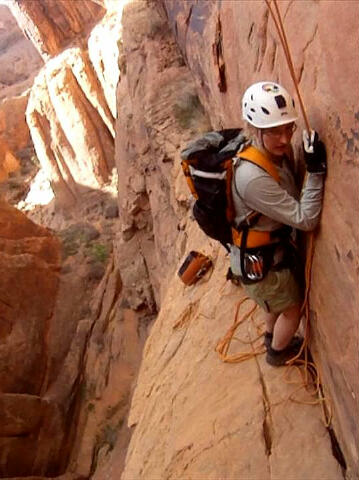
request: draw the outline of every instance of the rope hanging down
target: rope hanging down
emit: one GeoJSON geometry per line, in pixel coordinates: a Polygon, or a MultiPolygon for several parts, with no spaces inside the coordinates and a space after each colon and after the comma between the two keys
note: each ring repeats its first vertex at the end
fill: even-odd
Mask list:
{"type": "Polygon", "coordinates": [[[298,83],[296,77],[291,55],[280,11],[277,2],[277,0],[273,0],[274,5],[277,16],[275,15],[271,6],[271,0],[265,0],[268,7],[270,13],[272,17],[280,39],[286,58],[288,66],[293,82],[298,98],[303,117],[308,133],[309,134],[311,129],[306,112],[302,98],[300,93],[298,83]]]}

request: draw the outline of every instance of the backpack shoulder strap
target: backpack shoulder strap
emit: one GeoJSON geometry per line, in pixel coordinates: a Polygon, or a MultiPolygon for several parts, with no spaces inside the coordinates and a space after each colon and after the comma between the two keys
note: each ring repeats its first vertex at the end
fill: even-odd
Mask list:
{"type": "Polygon", "coordinates": [[[240,158],[251,162],[258,166],[264,170],[270,175],[271,175],[276,182],[279,183],[279,176],[278,171],[274,163],[263,153],[253,146],[249,146],[242,151],[237,153],[237,156],[240,158]]]}

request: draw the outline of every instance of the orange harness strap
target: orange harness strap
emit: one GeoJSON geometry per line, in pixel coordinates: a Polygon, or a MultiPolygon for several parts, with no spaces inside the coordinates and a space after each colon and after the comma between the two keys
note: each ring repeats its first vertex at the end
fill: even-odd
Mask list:
{"type": "MultiPolygon", "coordinates": [[[[238,157],[251,162],[263,169],[279,184],[279,174],[275,165],[267,156],[253,146],[249,146],[241,152],[236,153],[238,157]]],[[[254,248],[273,243],[276,241],[271,236],[271,232],[267,231],[261,231],[250,229],[248,233],[247,242],[247,248],[254,248]]],[[[232,228],[232,235],[234,244],[241,247],[242,232],[238,232],[235,228],[232,228]]]]}
{"type": "Polygon", "coordinates": [[[276,167],[274,163],[264,154],[256,148],[252,146],[250,146],[241,152],[238,152],[237,155],[238,157],[249,161],[255,164],[260,167],[273,177],[276,182],[279,183],[279,175],[276,167]]]}

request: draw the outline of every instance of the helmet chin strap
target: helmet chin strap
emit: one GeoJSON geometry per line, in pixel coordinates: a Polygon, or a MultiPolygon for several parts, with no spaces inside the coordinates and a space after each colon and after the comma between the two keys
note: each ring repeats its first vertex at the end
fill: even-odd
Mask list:
{"type": "Polygon", "coordinates": [[[258,129],[259,138],[261,147],[265,150],[268,151],[265,148],[263,138],[263,133],[262,129],[258,129]]]}

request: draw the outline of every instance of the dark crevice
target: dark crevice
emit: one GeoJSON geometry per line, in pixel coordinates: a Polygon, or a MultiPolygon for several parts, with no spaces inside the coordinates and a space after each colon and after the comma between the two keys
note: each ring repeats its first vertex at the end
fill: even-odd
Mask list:
{"type": "MultiPolygon", "coordinates": [[[[266,450],[266,455],[269,456],[271,455],[272,440],[271,436],[270,427],[268,421],[268,416],[266,412],[263,422],[263,434],[265,442],[266,450]]],[[[266,409],[264,401],[263,403],[264,409],[266,409]]]]}
{"type": "Polygon", "coordinates": [[[269,18],[269,10],[267,10],[264,15],[262,20],[262,24],[260,28],[261,34],[260,58],[258,60],[257,71],[260,71],[262,67],[265,56],[265,55],[267,48],[267,34],[269,18]]]}
{"type": "MultiPolygon", "coordinates": [[[[328,432],[331,444],[332,454],[339,464],[341,468],[342,472],[344,478],[346,478],[346,474],[347,466],[344,455],[342,451],[333,428],[330,424],[330,419],[328,422],[329,415],[325,407],[324,412],[326,423],[330,425],[326,427],[328,432]]],[[[325,399],[323,388],[321,384],[319,386],[321,397],[325,399]]]]}
{"type": "MultiPolygon", "coordinates": [[[[263,435],[265,446],[265,452],[269,460],[271,454],[272,446],[272,421],[270,408],[270,404],[267,390],[261,369],[257,358],[255,357],[256,362],[258,371],[259,379],[262,389],[263,409],[264,413],[263,424],[262,423],[263,429],[263,435]]],[[[270,470],[270,463],[269,468],[270,470]]]]}
{"type": "MultiPolygon", "coordinates": [[[[185,20],[185,25],[186,25],[184,37],[183,51],[182,52],[184,59],[185,62],[188,66],[187,47],[187,38],[189,29],[189,25],[191,20],[193,9],[193,5],[190,6],[189,12],[185,20]]],[[[176,38],[178,39],[177,25],[177,21],[176,24],[176,38]]]]}
{"type": "Polygon", "coordinates": [[[303,54],[305,53],[308,48],[313,42],[317,34],[318,30],[318,25],[316,25],[315,29],[312,36],[308,41],[304,47],[303,50],[303,54]]]}
{"type": "Polygon", "coordinates": [[[247,38],[249,45],[251,41],[254,28],[254,21],[251,25],[249,33],[247,38]]]}
{"type": "Polygon", "coordinates": [[[223,43],[222,26],[220,16],[218,16],[216,27],[215,40],[212,46],[212,51],[214,59],[214,63],[217,70],[217,84],[219,91],[223,93],[227,91],[227,86],[226,77],[224,56],[223,49],[223,43]]]}
{"type": "Polygon", "coordinates": [[[270,403],[268,395],[267,389],[261,369],[257,357],[255,359],[257,365],[259,380],[262,387],[262,391],[263,407],[264,416],[262,425],[263,429],[263,437],[265,445],[265,451],[268,461],[268,466],[271,479],[271,469],[270,458],[272,450],[272,445],[273,441],[272,438],[273,424],[270,407],[270,403]]]}
{"type": "MultiPolygon", "coordinates": [[[[268,457],[271,455],[272,443],[272,423],[270,411],[270,405],[269,401],[266,387],[261,371],[259,370],[259,377],[262,388],[263,394],[263,407],[264,411],[263,428],[263,434],[265,445],[266,454],[268,457]]],[[[259,368],[259,364],[258,367],[259,368]]]]}
{"type": "Polygon", "coordinates": [[[275,67],[275,62],[277,50],[277,45],[275,42],[273,45],[273,51],[271,52],[270,61],[270,71],[273,72],[275,67]]]}
{"type": "Polygon", "coordinates": [[[342,470],[343,477],[346,478],[346,474],[347,466],[343,453],[341,449],[334,431],[332,427],[331,426],[327,427],[327,428],[331,443],[332,453],[334,457],[337,461],[339,464],[342,470]]]}
{"type": "Polygon", "coordinates": [[[304,70],[304,63],[303,63],[300,68],[300,70],[298,76],[298,83],[300,83],[302,79],[302,77],[304,70]]]}
{"type": "MultiPolygon", "coordinates": [[[[193,9],[193,5],[192,4],[189,10],[189,12],[185,20],[185,23],[188,31],[188,28],[192,14],[193,9]]],[[[186,32],[187,34],[187,31],[186,32]]]]}

